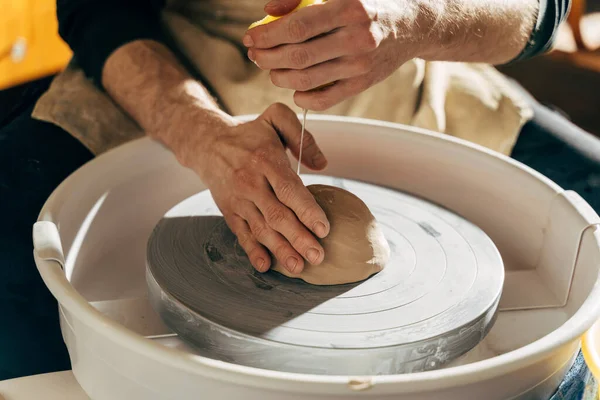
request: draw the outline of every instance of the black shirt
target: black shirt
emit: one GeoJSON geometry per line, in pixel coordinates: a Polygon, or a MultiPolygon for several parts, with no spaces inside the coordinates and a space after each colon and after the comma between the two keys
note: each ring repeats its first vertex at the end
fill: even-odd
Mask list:
{"type": "MultiPolygon", "coordinates": [[[[72,49],[77,62],[87,75],[99,84],[104,63],[111,53],[119,47],[129,42],[140,39],[151,39],[165,43],[160,21],[160,12],[165,4],[165,0],[57,0],[57,12],[60,35],[72,49]]],[[[527,59],[547,51],[552,44],[560,23],[564,21],[570,9],[570,0],[540,0],[540,4],[537,22],[526,47],[514,61],[527,59]]]]}

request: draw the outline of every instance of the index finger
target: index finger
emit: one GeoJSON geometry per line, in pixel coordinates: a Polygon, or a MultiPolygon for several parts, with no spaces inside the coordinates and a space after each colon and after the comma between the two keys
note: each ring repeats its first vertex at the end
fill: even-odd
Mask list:
{"type": "Polygon", "coordinates": [[[300,221],[304,225],[320,238],[325,238],[328,234],[330,229],[330,225],[326,215],[313,196],[303,183],[299,176],[294,173],[291,168],[287,167],[277,168],[272,167],[265,170],[265,175],[270,184],[273,189],[278,200],[294,212],[300,221]]]}
{"type": "MultiPolygon", "coordinates": [[[[252,47],[263,49],[271,48],[285,44],[300,43],[320,35],[331,31],[342,26],[339,20],[338,3],[327,3],[317,4],[303,8],[268,24],[258,26],[248,31],[246,35],[251,39],[252,47]]],[[[244,43],[250,42],[245,38],[244,43]]]]}

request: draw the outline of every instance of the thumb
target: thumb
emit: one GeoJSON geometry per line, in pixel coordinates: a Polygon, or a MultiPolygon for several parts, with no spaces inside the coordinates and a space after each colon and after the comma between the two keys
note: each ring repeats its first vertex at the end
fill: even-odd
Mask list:
{"type": "Polygon", "coordinates": [[[311,169],[316,170],[321,170],[326,167],[327,161],[316,141],[313,135],[309,132],[305,130],[303,141],[301,138],[302,125],[297,116],[290,108],[280,103],[276,103],[269,107],[263,114],[264,119],[272,125],[278,133],[283,143],[292,153],[297,160],[300,152],[300,142],[302,141],[302,164],[311,169]]]}
{"type": "Polygon", "coordinates": [[[301,2],[301,0],[272,0],[266,4],[264,10],[268,15],[275,16],[283,16],[292,12],[301,2]]]}

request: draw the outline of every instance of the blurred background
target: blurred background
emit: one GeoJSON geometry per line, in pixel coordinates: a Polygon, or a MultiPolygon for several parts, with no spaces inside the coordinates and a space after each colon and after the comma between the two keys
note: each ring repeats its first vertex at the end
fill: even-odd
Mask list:
{"type": "MultiPolygon", "coordinates": [[[[576,124],[600,137],[600,0],[573,0],[571,13],[568,22],[564,24],[556,41],[553,51],[546,55],[514,65],[499,67],[502,72],[516,79],[541,102],[561,111],[576,124]]],[[[70,50],[58,35],[55,8],[56,0],[0,0],[0,123],[11,114],[11,105],[28,87],[28,83],[38,79],[47,79],[65,67],[71,56],[70,50]]]]}

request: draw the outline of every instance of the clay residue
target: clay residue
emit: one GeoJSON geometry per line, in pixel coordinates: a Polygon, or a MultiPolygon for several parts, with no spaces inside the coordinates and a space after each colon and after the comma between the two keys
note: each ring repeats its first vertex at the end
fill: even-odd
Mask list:
{"type": "Polygon", "coordinates": [[[429,224],[426,222],[419,222],[418,225],[429,235],[435,238],[436,238],[442,235],[440,233],[434,228],[429,224]]]}

